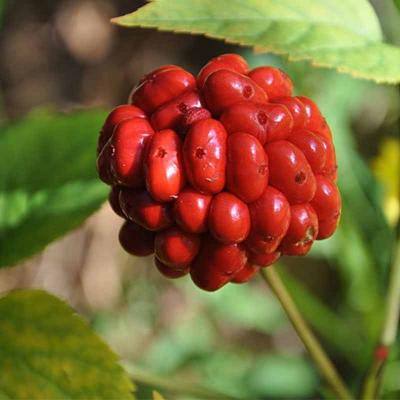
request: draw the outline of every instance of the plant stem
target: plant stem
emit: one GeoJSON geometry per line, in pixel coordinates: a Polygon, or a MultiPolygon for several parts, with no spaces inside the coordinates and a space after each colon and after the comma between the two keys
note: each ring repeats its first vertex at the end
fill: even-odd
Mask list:
{"type": "Polygon", "coordinates": [[[268,268],[262,268],[260,271],[262,277],[268,284],[274,293],[284,309],[289,319],[317,367],[327,383],[335,393],[339,399],[352,399],[352,395],[339,375],[334,366],[324,351],[317,339],[308,326],[290,295],[283,283],[278,273],[273,266],[268,268]]]}
{"type": "Polygon", "coordinates": [[[379,343],[376,349],[373,361],[363,385],[362,395],[362,399],[367,400],[377,398],[384,366],[390,350],[396,339],[398,329],[400,310],[400,240],[397,241],[394,253],[394,257],[389,279],[389,285],[386,302],[384,321],[379,343]]]}

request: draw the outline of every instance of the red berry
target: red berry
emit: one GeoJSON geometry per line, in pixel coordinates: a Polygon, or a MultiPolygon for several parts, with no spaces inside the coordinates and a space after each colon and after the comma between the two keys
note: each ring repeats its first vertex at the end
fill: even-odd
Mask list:
{"type": "Polygon", "coordinates": [[[238,283],[238,284],[247,282],[259,271],[260,267],[257,265],[252,264],[248,262],[247,262],[244,267],[235,274],[231,280],[232,283],[238,283]]]}
{"type": "Polygon", "coordinates": [[[160,130],[169,128],[175,130],[180,127],[180,125],[183,115],[190,109],[194,107],[198,108],[203,107],[199,96],[197,92],[193,91],[189,91],[173,99],[159,107],[151,116],[151,121],[152,125],[155,130],[160,130]]]}
{"type": "Polygon", "coordinates": [[[137,118],[146,118],[144,111],[137,107],[132,105],[121,105],[112,110],[108,116],[103,126],[99,137],[97,151],[97,155],[100,153],[104,146],[110,138],[116,125],[117,125],[124,120],[128,119],[137,118]]]}
{"type": "Polygon", "coordinates": [[[120,206],[119,201],[119,196],[121,189],[121,187],[117,186],[113,186],[109,192],[108,201],[111,208],[117,215],[123,218],[127,218],[126,217],[120,206]]]}
{"type": "Polygon", "coordinates": [[[269,184],[280,190],[287,198],[291,204],[296,204],[308,202],[314,197],[316,186],[315,177],[303,153],[298,148],[288,141],[278,141],[269,143],[265,147],[269,161],[269,184]]]}
{"type": "Polygon", "coordinates": [[[325,119],[319,109],[315,102],[309,98],[304,96],[297,96],[296,98],[302,102],[305,107],[305,111],[308,117],[304,128],[308,129],[314,132],[320,132],[327,125],[325,119]]]}
{"type": "Polygon", "coordinates": [[[186,133],[190,126],[201,120],[208,119],[212,117],[211,113],[205,108],[194,107],[189,109],[184,113],[184,114],[182,118],[180,126],[182,133],[186,133]]]}
{"type": "Polygon", "coordinates": [[[323,173],[325,167],[327,155],[327,145],[324,140],[324,138],[318,136],[312,132],[306,129],[302,129],[293,132],[289,137],[288,140],[301,150],[304,154],[314,173],[317,174],[323,173]]]}
{"type": "Polygon", "coordinates": [[[261,144],[272,141],[282,139],[286,139],[289,135],[293,126],[293,119],[286,107],[278,104],[256,104],[248,102],[240,102],[226,109],[221,116],[220,119],[229,134],[237,132],[245,132],[254,136],[259,140],[261,144]]]}
{"type": "Polygon", "coordinates": [[[294,97],[287,96],[285,97],[280,97],[272,99],[271,102],[283,105],[287,107],[293,118],[293,129],[295,130],[299,129],[304,128],[308,120],[308,116],[304,105],[298,98],[294,97]]]}
{"type": "Polygon", "coordinates": [[[316,175],[316,192],[314,197],[310,203],[314,209],[318,217],[319,226],[319,230],[317,238],[319,240],[324,239],[332,235],[336,229],[340,217],[341,209],[341,198],[337,186],[329,179],[321,175],[316,175]]]}
{"type": "Polygon", "coordinates": [[[262,268],[267,267],[272,265],[280,258],[281,254],[279,251],[277,251],[270,253],[265,254],[250,252],[252,251],[248,251],[247,253],[249,262],[262,268]]]}
{"type": "Polygon", "coordinates": [[[250,217],[247,205],[239,199],[239,198],[228,192],[221,192],[214,196],[211,202],[208,219],[208,223],[211,234],[218,240],[223,243],[238,243],[244,240],[249,233],[250,227],[250,217]]]}
{"type": "Polygon", "coordinates": [[[149,195],[147,191],[139,192],[135,192],[134,190],[122,189],[120,193],[120,206],[127,218],[137,223],[150,231],[158,231],[166,228],[172,225],[172,220],[170,204],[160,203],[156,201],[149,195]]]}
{"type": "Polygon", "coordinates": [[[291,219],[288,231],[287,232],[280,245],[280,249],[284,255],[303,255],[307,254],[318,234],[318,218],[316,213],[312,207],[307,203],[305,204],[300,204],[291,206],[291,219]]]}
{"type": "Polygon", "coordinates": [[[267,156],[260,142],[252,135],[245,133],[235,133],[228,136],[227,147],[228,145],[227,162],[227,189],[231,192],[247,203],[254,201],[261,196],[267,186],[268,178],[268,161],[267,156]]]}
{"type": "Polygon", "coordinates": [[[112,150],[111,157],[111,171],[118,183],[124,186],[133,187],[141,187],[144,183],[144,177],[143,166],[145,146],[154,132],[150,124],[145,119],[135,118],[133,119],[125,120],[116,126],[112,137],[110,140],[112,150]]]}
{"type": "Polygon", "coordinates": [[[157,233],[155,241],[155,254],[156,258],[166,265],[174,269],[181,270],[189,266],[198,253],[200,245],[200,239],[198,235],[185,232],[175,226],[161,232],[157,233]]]}
{"type": "Polygon", "coordinates": [[[292,96],[293,87],[293,83],[289,77],[285,72],[278,68],[272,67],[258,67],[252,70],[247,75],[260,86],[267,94],[269,99],[286,96],[292,96]]]}
{"type": "Polygon", "coordinates": [[[240,244],[223,244],[210,237],[206,237],[202,242],[199,253],[192,265],[190,273],[193,281],[197,286],[204,290],[210,291],[214,291],[220,288],[230,281],[234,274],[245,266],[247,259],[244,249],[240,244]]]}
{"type": "Polygon", "coordinates": [[[121,227],[119,233],[119,239],[120,243],[124,250],[133,255],[138,256],[146,256],[152,254],[154,251],[154,233],[147,230],[135,223],[130,221],[125,221],[121,227]]]}
{"type": "Polygon", "coordinates": [[[207,221],[210,203],[213,196],[200,193],[191,188],[186,188],[180,192],[174,204],[174,214],[176,223],[184,230],[187,232],[198,233],[206,232],[207,228],[207,221]]]}
{"type": "Polygon", "coordinates": [[[146,113],[150,114],[160,106],[171,100],[188,90],[194,90],[196,85],[195,78],[190,73],[179,67],[173,66],[167,66],[158,69],[147,75],[143,81],[133,90],[130,96],[130,102],[143,109],[146,113]]]}
{"type": "Polygon", "coordinates": [[[321,174],[332,180],[334,182],[336,182],[337,178],[337,170],[336,155],[334,146],[332,140],[322,136],[319,136],[324,145],[326,156],[326,160],[323,168],[321,172],[321,174]]]}
{"type": "Polygon", "coordinates": [[[99,178],[105,183],[109,185],[113,185],[115,180],[115,179],[111,172],[110,166],[112,153],[113,153],[113,149],[111,145],[110,141],[105,145],[100,153],[97,158],[96,165],[97,170],[99,178]]]}
{"type": "Polygon", "coordinates": [[[177,270],[179,269],[172,268],[169,266],[164,264],[156,258],[154,258],[154,262],[156,267],[161,274],[166,277],[170,279],[176,279],[184,276],[188,274],[190,270],[189,266],[184,268],[177,270]]]}
{"type": "Polygon", "coordinates": [[[222,69],[234,71],[241,74],[246,75],[248,71],[248,65],[244,58],[236,54],[224,54],[210,60],[200,71],[197,78],[197,83],[199,88],[202,88],[208,76],[212,73],[218,70],[222,69]]]}
{"type": "Polygon", "coordinates": [[[288,229],[290,221],[290,206],[285,196],[280,192],[272,187],[268,186],[260,198],[249,205],[249,209],[251,218],[251,232],[246,242],[247,249],[257,253],[271,253],[275,251],[288,229]]]}
{"type": "Polygon", "coordinates": [[[183,165],[182,160],[182,146],[178,135],[172,130],[167,129],[157,132],[153,135],[148,145],[145,160],[146,185],[149,192],[155,200],[162,202],[170,201],[176,198],[178,194],[183,187],[185,182],[183,165]]]}
{"type": "Polygon", "coordinates": [[[227,108],[239,102],[246,101],[265,103],[268,99],[264,91],[254,82],[248,77],[232,71],[222,69],[210,74],[204,84],[203,91],[204,99],[210,111],[215,115],[219,115],[227,108]]]}
{"type": "Polygon", "coordinates": [[[190,129],[185,139],[183,149],[183,153],[185,168],[189,182],[196,189],[201,192],[209,194],[216,193],[222,190],[225,184],[226,156],[226,146],[227,134],[222,124],[216,120],[212,119],[206,119],[195,123],[190,129]]]}

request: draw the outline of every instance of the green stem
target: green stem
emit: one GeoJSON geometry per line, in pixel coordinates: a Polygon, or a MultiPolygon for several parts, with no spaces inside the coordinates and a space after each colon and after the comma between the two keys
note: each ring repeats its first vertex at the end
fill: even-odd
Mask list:
{"type": "Polygon", "coordinates": [[[165,378],[140,369],[128,362],[123,362],[124,367],[133,381],[133,382],[145,384],[153,388],[161,389],[170,393],[180,394],[184,396],[196,398],[213,400],[217,399],[222,400],[234,400],[238,398],[218,392],[182,379],[178,381],[170,378],[165,378]]]}
{"type": "Polygon", "coordinates": [[[324,351],[317,339],[308,326],[290,295],[283,283],[278,273],[273,266],[268,268],[262,268],[260,272],[262,277],[268,284],[281,304],[294,328],[305,346],[314,362],[327,383],[331,388],[339,399],[352,399],[352,395],[339,375],[334,366],[324,351]]]}
{"type": "Polygon", "coordinates": [[[400,310],[400,239],[396,245],[393,262],[389,279],[389,286],[386,301],[385,313],[383,327],[378,346],[371,366],[363,384],[362,399],[365,400],[376,399],[378,396],[379,388],[385,362],[390,350],[396,339],[398,329],[400,310]]]}

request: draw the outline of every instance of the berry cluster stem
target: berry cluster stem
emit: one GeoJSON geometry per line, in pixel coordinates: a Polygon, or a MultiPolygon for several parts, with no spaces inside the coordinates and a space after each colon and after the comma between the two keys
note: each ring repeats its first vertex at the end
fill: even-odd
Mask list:
{"type": "Polygon", "coordinates": [[[317,367],[327,383],[331,388],[339,399],[352,399],[352,396],[333,364],[326,354],[318,340],[310,329],[283,283],[278,273],[273,266],[268,268],[262,268],[260,272],[262,277],[270,287],[276,296],[286,313],[289,319],[317,367]]]}
{"type": "Polygon", "coordinates": [[[373,360],[363,386],[362,399],[367,400],[373,398],[377,398],[380,386],[380,382],[383,375],[383,369],[392,346],[395,342],[398,330],[400,311],[400,239],[395,246],[394,257],[389,279],[389,285],[387,295],[384,321],[380,340],[373,360]]]}

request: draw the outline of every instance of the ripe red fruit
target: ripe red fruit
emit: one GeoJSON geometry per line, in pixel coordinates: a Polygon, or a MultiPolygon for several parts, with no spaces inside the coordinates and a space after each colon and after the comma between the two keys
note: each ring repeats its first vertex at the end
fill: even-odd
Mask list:
{"type": "Polygon", "coordinates": [[[198,255],[193,262],[190,272],[193,282],[202,289],[208,291],[214,291],[220,288],[230,281],[234,274],[245,266],[247,259],[245,251],[241,244],[223,244],[210,237],[205,237],[203,241],[198,255]]]}
{"type": "Polygon", "coordinates": [[[194,107],[189,109],[184,113],[184,114],[182,118],[180,126],[181,130],[181,133],[186,133],[190,126],[197,122],[201,120],[208,119],[212,117],[211,113],[205,108],[194,107]]]}
{"type": "Polygon", "coordinates": [[[296,204],[308,202],[314,197],[316,186],[315,177],[305,156],[298,148],[288,141],[278,141],[269,143],[265,147],[269,161],[269,181],[270,185],[280,190],[287,198],[291,204],[296,204]]]}
{"type": "Polygon", "coordinates": [[[198,235],[185,232],[175,226],[161,232],[157,233],[155,241],[155,257],[164,264],[174,269],[181,270],[189,266],[198,253],[200,245],[200,239],[198,235]]]}
{"type": "Polygon", "coordinates": [[[280,258],[281,254],[279,251],[277,251],[270,253],[263,253],[265,254],[256,253],[249,251],[248,252],[248,261],[254,265],[256,265],[262,268],[267,267],[272,265],[280,258]]]}
{"type": "Polygon", "coordinates": [[[284,255],[303,255],[307,254],[318,234],[318,218],[316,213],[309,203],[296,205],[291,206],[291,218],[289,228],[285,236],[280,245],[280,249],[284,255]]]}
{"type": "Polygon", "coordinates": [[[172,225],[172,218],[170,204],[161,203],[154,200],[147,191],[137,192],[133,190],[126,189],[122,189],[120,193],[119,202],[122,210],[127,218],[135,222],[145,228],[151,231],[158,231],[166,228],[172,225]]]}
{"type": "Polygon", "coordinates": [[[327,238],[333,234],[339,221],[341,209],[341,198],[337,186],[329,179],[321,175],[316,175],[316,192],[314,197],[310,203],[314,209],[318,217],[319,225],[319,230],[317,238],[319,240],[327,238]]]}
{"type": "Polygon", "coordinates": [[[259,271],[260,267],[257,265],[252,264],[248,262],[247,262],[244,267],[235,274],[231,280],[232,283],[238,283],[238,284],[247,282],[259,271]]]}
{"type": "Polygon", "coordinates": [[[236,54],[224,54],[210,60],[200,71],[197,77],[197,83],[199,88],[203,87],[204,83],[209,75],[214,72],[221,69],[230,70],[238,73],[244,75],[246,75],[248,71],[248,65],[244,58],[236,54]]]}
{"type": "Polygon", "coordinates": [[[133,255],[138,256],[146,256],[152,254],[154,251],[154,233],[147,230],[135,223],[130,221],[125,221],[121,227],[119,233],[119,240],[121,245],[125,251],[133,255]]]}
{"type": "Polygon", "coordinates": [[[249,101],[262,103],[266,103],[268,99],[264,91],[254,82],[248,77],[232,71],[220,69],[210,75],[209,75],[204,84],[203,93],[206,104],[209,110],[215,115],[219,115],[227,108],[239,102],[245,101],[249,101]]]}
{"type": "Polygon", "coordinates": [[[146,118],[144,111],[137,107],[132,105],[120,105],[111,111],[106,120],[101,130],[98,141],[97,152],[98,156],[104,146],[110,138],[116,125],[117,125],[124,120],[128,119],[137,118],[146,118]]]}
{"type": "Polygon", "coordinates": [[[196,86],[196,81],[192,74],[179,67],[173,66],[167,66],[158,69],[149,74],[145,78],[132,92],[130,96],[130,102],[144,110],[146,113],[150,114],[162,105],[178,96],[184,92],[191,89],[194,90],[196,86]]]}
{"type": "Polygon", "coordinates": [[[145,163],[146,185],[147,189],[153,198],[158,201],[163,202],[171,201],[176,198],[178,194],[183,187],[185,182],[184,171],[182,161],[182,145],[178,135],[172,130],[167,129],[157,132],[154,134],[148,144],[145,159],[145,163]]]}
{"type": "Polygon", "coordinates": [[[306,112],[306,109],[304,105],[298,98],[294,97],[287,96],[285,97],[278,97],[271,100],[271,102],[283,105],[287,107],[293,118],[293,130],[304,128],[308,120],[308,116],[306,112]]]}
{"type": "Polygon", "coordinates": [[[123,218],[127,218],[126,217],[120,206],[119,201],[119,196],[121,189],[121,187],[117,186],[113,186],[109,192],[108,201],[111,208],[117,215],[123,218]]]}
{"type": "Polygon", "coordinates": [[[221,116],[220,119],[229,134],[237,132],[245,132],[254,136],[259,140],[262,145],[268,142],[281,139],[286,139],[292,131],[293,125],[293,119],[286,107],[278,104],[266,104],[246,102],[240,102],[226,109],[221,116]]]}
{"type": "Polygon", "coordinates": [[[208,219],[208,224],[210,232],[217,240],[223,243],[238,243],[244,240],[249,233],[250,227],[250,217],[247,205],[237,197],[228,192],[221,192],[214,196],[211,202],[208,219]]]}
{"type": "Polygon", "coordinates": [[[194,107],[198,108],[203,107],[199,96],[197,92],[193,91],[189,91],[173,99],[159,107],[151,116],[151,121],[152,125],[155,130],[160,130],[169,128],[175,130],[180,127],[180,125],[183,115],[190,109],[194,107]]]}
{"type": "Polygon", "coordinates": [[[303,96],[297,96],[296,98],[302,102],[305,107],[305,111],[308,117],[306,122],[304,128],[308,129],[314,132],[319,132],[323,130],[327,124],[323,116],[315,102],[313,102],[310,98],[303,96]]]}
{"type": "Polygon", "coordinates": [[[161,274],[167,278],[172,279],[176,279],[184,276],[188,274],[190,270],[190,267],[188,266],[178,270],[179,269],[172,268],[169,266],[164,264],[156,258],[154,258],[154,263],[156,267],[161,274]]]}
{"type": "Polygon", "coordinates": [[[174,215],[176,223],[186,232],[197,233],[207,232],[207,221],[210,203],[213,196],[200,193],[189,187],[180,192],[174,203],[174,215]]]}
{"type": "Polygon", "coordinates": [[[110,140],[111,152],[110,159],[110,164],[111,172],[117,182],[121,185],[131,187],[141,187],[144,183],[144,175],[143,171],[144,153],[145,147],[149,139],[153,135],[154,131],[150,124],[145,119],[137,118],[122,121],[117,125],[110,140]]]}
{"type": "Polygon", "coordinates": [[[233,134],[228,137],[227,146],[228,147],[226,172],[227,176],[227,187],[229,191],[237,196],[242,200],[247,203],[257,200],[263,194],[268,182],[268,161],[267,156],[260,142],[253,135],[238,132],[233,134]]]}
{"type": "Polygon", "coordinates": [[[268,96],[269,100],[279,97],[292,96],[293,87],[293,83],[289,77],[285,72],[278,68],[272,67],[257,67],[249,72],[248,76],[254,81],[265,91],[268,96]]]}
{"type": "Polygon", "coordinates": [[[288,229],[290,221],[290,206],[285,196],[275,188],[268,186],[259,199],[249,205],[249,209],[251,218],[251,232],[245,244],[248,249],[256,253],[271,253],[275,251],[288,229]]]}
{"type": "Polygon", "coordinates": [[[214,119],[206,119],[198,122],[192,125],[185,139],[183,147],[183,157],[188,180],[193,187],[199,191],[208,194],[217,193],[221,191],[225,184],[226,156],[226,146],[227,134],[224,127],[220,122],[214,119]]]}
{"type": "Polygon", "coordinates": [[[108,185],[113,185],[115,180],[115,179],[111,172],[110,165],[111,158],[113,151],[110,141],[106,143],[106,144],[98,156],[96,162],[96,166],[99,178],[108,185]]]}

